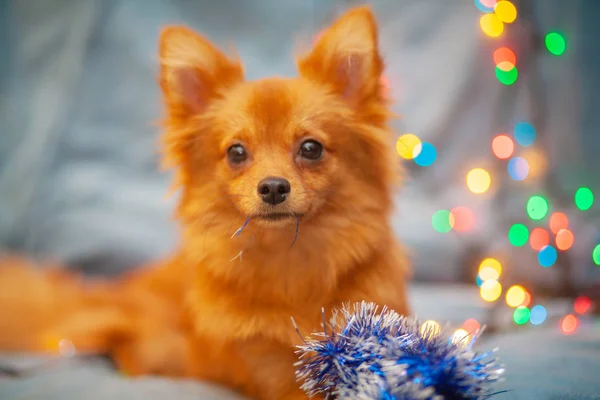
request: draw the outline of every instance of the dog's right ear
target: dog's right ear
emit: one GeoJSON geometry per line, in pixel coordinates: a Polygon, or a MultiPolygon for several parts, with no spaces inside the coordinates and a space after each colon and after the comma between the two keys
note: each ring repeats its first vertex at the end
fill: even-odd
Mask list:
{"type": "Polygon", "coordinates": [[[172,122],[182,122],[203,111],[210,100],[218,96],[221,90],[244,80],[242,64],[236,59],[230,59],[206,39],[189,28],[178,26],[171,26],[163,29],[160,35],[159,44],[160,68],[160,82],[169,117],[172,122]]]}

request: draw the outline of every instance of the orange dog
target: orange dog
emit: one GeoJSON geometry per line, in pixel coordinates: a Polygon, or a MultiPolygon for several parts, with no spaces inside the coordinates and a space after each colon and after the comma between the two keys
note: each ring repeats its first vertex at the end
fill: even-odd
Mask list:
{"type": "Polygon", "coordinates": [[[181,198],[176,214],[183,228],[181,245],[170,259],[116,282],[84,282],[59,270],[42,272],[27,267],[22,260],[7,260],[0,272],[0,349],[45,351],[62,339],[68,339],[79,352],[106,352],[129,374],[157,374],[192,377],[221,383],[258,399],[306,399],[294,378],[294,347],[300,340],[289,318],[293,316],[303,334],[321,330],[321,309],[330,310],[344,302],[369,300],[407,314],[405,286],[408,265],[389,225],[393,190],[399,176],[388,121],[391,116],[380,82],[383,66],[378,50],[376,23],[370,9],[362,7],[349,11],[323,33],[313,50],[298,60],[299,78],[245,81],[241,62],[226,56],[200,35],[184,27],[167,27],[160,36],[160,81],[166,106],[164,152],[167,165],[176,169],[181,198]]]}

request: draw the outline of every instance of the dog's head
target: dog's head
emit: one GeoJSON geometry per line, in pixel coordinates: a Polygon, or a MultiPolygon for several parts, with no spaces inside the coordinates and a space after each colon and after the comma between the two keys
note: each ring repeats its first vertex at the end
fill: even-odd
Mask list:
{"type": "Polygon", "coordinates": [[[312,50],[298,59],[299,77],[291,79],[273,78],[250,82],[244,79],[243,67],[237,59],[228,57],[203,37],[185,27],[168,27],[162,33],[160,39],[160,80],[167,111],[165,142],[167,163],[176,168],[183,193],[180,214],[183,218],[196,219],[209,210],[272,228],[295,224],[298,218],[309,220],[318,213],[351,214],[356,210],[375,210],[384,215],[391,204],[391,188],[395,175],[396,162],[391,158],[390,134],[386,123],[390,116],[381,86],[382,62],[378,51],[376,22],[369,8],[357,8],[348,12],[332,24],[320,37],[312,50]]]}

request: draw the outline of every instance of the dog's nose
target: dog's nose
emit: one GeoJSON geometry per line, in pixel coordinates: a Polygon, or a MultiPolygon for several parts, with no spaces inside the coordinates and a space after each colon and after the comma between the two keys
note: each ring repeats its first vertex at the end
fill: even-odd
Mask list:
{"type": "Polygon", "coordinates": [[[291,190],[290,182],[285,179],[278,177],[267,177],[260,181],[258,185],[258,193],[261,197],[264,202],[272,205],[276,205],[281,203],[285,201],[287,197],[291,190]]]}

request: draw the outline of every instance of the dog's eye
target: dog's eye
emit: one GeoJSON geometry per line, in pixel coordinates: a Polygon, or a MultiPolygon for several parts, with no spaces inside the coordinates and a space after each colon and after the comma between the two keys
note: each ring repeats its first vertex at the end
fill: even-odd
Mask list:
{"type": "Polygon", "coordinates": [[[247,160],[248,155],[246,149],[240,144],[235,144],[230,147],[229,147],[227,152],[227,156],[229,160],[232,164],[240,164],[247,160]]]}
{"type": "Polygon", "coordinates": [[[300,149],[300,156],[306,159],[311,160],[317,160],[321,158],[323,152],[323,148],[322,144],[314,140],[306,140],[301,144],[300,149]]]}

